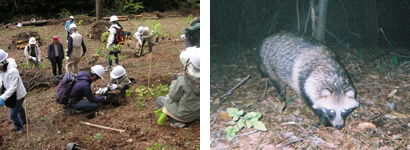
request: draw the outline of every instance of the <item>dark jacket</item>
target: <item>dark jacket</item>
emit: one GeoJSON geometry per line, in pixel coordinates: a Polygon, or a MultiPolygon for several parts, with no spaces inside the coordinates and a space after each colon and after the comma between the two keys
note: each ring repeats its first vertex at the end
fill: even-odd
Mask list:
{"type": "Polygon", "coordinates": [[[173,119],[182,120],[189,122],[194,121],[200,117],[200,84],[199,80],[192,80],[185,72],[183,75],[179,75],[177,79],[172,81],[169,91],[169,93],[162,101],[164,104],[164,106],[171,115],[177,118],[173,119]]]}
{"type": "Polygon", "coordinates": [[[71,104],[75,104],[79,102],[83,97],[85,97],[91,102],[95,103],[99,103],[104,101],[104,96],[99,97],[95,97],[93,94],[90,86],[93,81],[90,78],[87,72],[83,71],[80,71],[77,76],[77,81],[75,82],[69,95],[69,98],[71,102],[71,104]]]}
{"type": "Polygon", "coordinates": [[[189,42],[190,42],[191,46],[195,46],[200,47],[200,23],[196,23],[195,25],[189,28],[184,29],[183,34],[185,34],[186,37],[189,42]]]}
{"type": "MultiPolygon", "coordinates": [[[[52,41],[51,44],[48,45],[47,52],[48,59],[52,62],[56,61],[55,60],[55,58],[54,60],[55,56],[54,44],[52,41]]],[[[62,61],[64,59],[64,55],[63,46],[61,42],[60,42],[57,44],[58,48],[58,53],[59,61],[62,61]]]]}

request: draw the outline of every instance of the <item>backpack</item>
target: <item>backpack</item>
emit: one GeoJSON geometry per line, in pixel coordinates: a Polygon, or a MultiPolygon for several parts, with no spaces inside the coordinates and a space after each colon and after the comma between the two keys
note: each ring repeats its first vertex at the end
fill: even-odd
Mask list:
{"type": "Polygon", "coordinates": [[[65,73],[63,78],[62,79],[59,83],[57,87],[56,96],[56,102],[60,104],[70,104],[69,99],[69,95],[73,86],[76,81],[76,77],[74,73],[70,72],[69,73],[65,73]]]}
{"type": "Polygon", "coordinates": [[[116,34],[114,36],[114,42],[112,43],[117,44],[125,45],[124,44],[126,36],[126,32],[123,31],[122,28],[115,28],[116,30],[116,34]]]}

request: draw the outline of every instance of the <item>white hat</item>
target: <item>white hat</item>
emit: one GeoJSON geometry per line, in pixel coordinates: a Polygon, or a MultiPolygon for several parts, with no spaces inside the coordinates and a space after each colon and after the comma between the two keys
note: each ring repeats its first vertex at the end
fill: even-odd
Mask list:
{"type": "Polygon", "coordinates": [[[144,27],[140,26],[138,29],[138,33],[141,34],[145,33],[144,32],[144,27]]]}
{"type": "Polygon", "coordinates": [[[6,52],[2,49],[0,49],[0,62],[4,61],[8,56],[8,53],[6,52]]]}
{"type": "Polygon", "coordinates": [[[118,17],[114,15],[110,17],[110,22],[117,21],[118,21],[118,17]]]}
{"type": "Polygon", "coordinates": [[[188,47],[185,51],[181,52],[180,57],[181,63],[186,67],[186,71],[191,75],[198,78],[200,77],[200,52],[199,48],[195,47],[188,47]]]}
{"type": "Polygon", "coordinates": [[[30,37],[29,42],[29,44],[36,44],[36,39],[34,37],[30,37]]]}
{"type": "Polygon", "coordinates": [[[100,65],[96,65],[92,67],[91,66],[91,71],[96,74],[102,79],[105,79],[103,77],[105,70],[104,72],[104,67],[100,65]]]}
{"type": "Polygon", "coordinates": [[[77,27],[73,22],[71,25],[70,23],[69,29],[71,30],[73,28],[77,28],[77,27]]]}
{"type": "Polygon", "coordinates": [[[110,73],[111,78],[116,79],[122,76],[126,73],[126,71],[122,66],[118,65],[119,66],[114,67],[113,71],[110,73]]]}
{"type": "Polygon", "coordinates": [[[69,19],[74,19],[74,17],[72,16],[70,16],[69,19]]]}

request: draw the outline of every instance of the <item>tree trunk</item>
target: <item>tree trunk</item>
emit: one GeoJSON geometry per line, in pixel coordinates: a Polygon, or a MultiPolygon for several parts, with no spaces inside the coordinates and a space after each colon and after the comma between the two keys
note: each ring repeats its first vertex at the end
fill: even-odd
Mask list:
{"type": "Polygon", "coordinates": [[[328,0],[318,0],[318,6],[317,10],[318,10],[317,18],[318,18],[317,22],[316,33],[315,33],[313,38],[319,41],[323,41],[325,36],[326,23],[326,19],[327,9],[328,0]]]}
{"type": "Polygon", "coordinates": [[[100,0],[96,0],[96,18],[97,20],[101,20],[102,18],[102,10],[101,5],[102,7],[102,1],[100,0]]]}

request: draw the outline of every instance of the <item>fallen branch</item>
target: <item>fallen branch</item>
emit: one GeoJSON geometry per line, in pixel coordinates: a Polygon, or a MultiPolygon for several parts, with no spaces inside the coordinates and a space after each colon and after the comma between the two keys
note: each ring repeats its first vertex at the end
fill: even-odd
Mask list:
{"type": "Polygon", "coordinates": [[[121,133],[125,132],[125,130],[117,129],[103,126],[89,123],[87,122],[80,121],[79,123],[82,124],[95,127],[100,128],[112,130],[117,131],[121,133]]]}
{"type": "Polygon", "coordinates": [[[220,104],[221,103],[223,102],[222,98],[223,98],[231,94],[232,94],[233,91],[241,85],[247,80],[250,78],[250,75],[249,75],[245,78],[235,86],[228,91],[223,95],[219,97],[221,100],[220,104]]]}
{"type": "Polygon", "coordinates": [[[285,147],[291,144],[303,141],[303,139],[298,139],[300,140],[296,140],[289,142],[282,147],[285,147]]]}
{"type": "Polygon", "coordinates": [[[268,81],[266,79],[265,85],[265,89],[262,96],[258,101],[259,102],[260,102],[265,99],[265,95],[267,90],[268,85],[268,81]]]}
{"type": "Polygon", "coordinates": [[[257,132],[259,130],[255,130],[244,134],[237,135],[234,137],[246,136],[257,132]]]}

